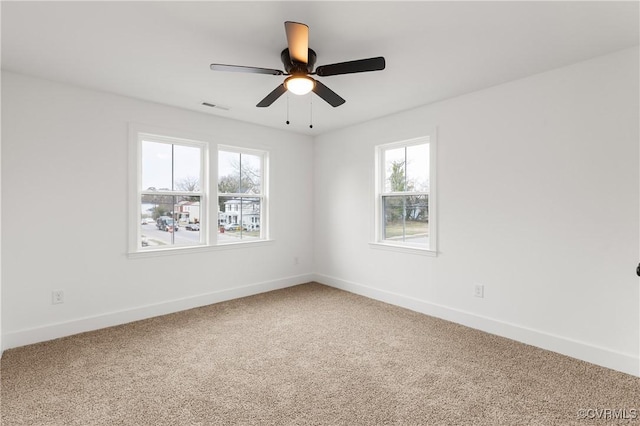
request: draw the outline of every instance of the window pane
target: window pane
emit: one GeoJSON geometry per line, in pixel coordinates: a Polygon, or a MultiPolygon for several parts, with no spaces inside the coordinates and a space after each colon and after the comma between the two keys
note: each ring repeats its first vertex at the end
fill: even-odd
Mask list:
{"type": "Polygon", "coordinates": [[[201,149],[196,147],[177,145],[173,145],[173,180],[173,190],[180,191],[187,191],[192,192],[201,190],[200,175],[201,177],[201,149]]]}
{"type": "Polygon", "coordinates": [[[241,162],[242,166],[241,175],[241,181],[242,185],[240,193],[260,194],[261,190],[262,168],[260,156],[245,154],[241,154],[241,162]]]}
{"type": "Polygon", "coordinates": [[[401,148],[384,150],[385,183],[385,192],[401,192],[406,190],[406,185],[405,174],[406,170],[405,149],[404,147],[401,148]]]}
{"type": "Polygon", "coordinates": [[[219,151],[218,156],[218,189],[219,193],[240,193],[240,154],[238,153],[223,151],[219,151]]]}
{"type": "Polygon", "coordinates": [[[229,197],[223,196],[219,198],[218,229],[219,234],[218,239],[219,243],[231,242],[241,240],[256,240],[261,238],[261,198],[257,197],[229,197]]]}
{"type": "Polygon", "coordinates": [[[175,244],[183,244],[192,245],[200,243],[201,235],[200,227],[201,223],[201,199],[197,196],[176,196],[177,202],[175,206],[175,217],[177,218],[178,226],[177,228],[179,232],[174,237],[175,244]]]}
{"type": "Polygon", "coordinates": [[[172,183],[172,145],[170,144],[142,141],[142,181],[141,190],[170,190],[172,183]]]}
{"type": "Polygon", "coordinates": [[[429,144],[422,144],[407,147],[406,156],[406,166],[407,188],[408,191],[415,191],[428,192],[429,188],[429,144]]]}
{"type": "Polygon", "coordinates": [[[141,237],[140,246],[145,247],[155,247],[171,245],[195,245],[200,244],[200,235],[199,226],[201,209],[200,204],[200,197],[192,196],[155,195],[143,195],[141,201],[141,237]]]}
{"type": "Polygon", "coordinates": [[[142,204],[141,211],[143,217],[146,215],[151,217],[154,221],[161,216],[171,216],[173,211],[173,196],[157,194],[153,194],[149,195],[142,195],[141,200],[142,204]]]}
{"type": "Polygon", "coordinates": [[[385,240],[404,241],[404,233],[405,231],[404,226],[405,196],[388,196],[383,198],[384,226],[384,233],[383,237],[385,240]]]}
{"type": "Polygon", "coordinates": [[[429,244],[429,231],[428,208],[428,195],[417,195],[415,196],[407,196],[405,202],[405,242],[417,244],[429,244]]]}
{"type": "Polygon", "coordinates": [[[242,238],[245,240],[257,240],[261,238],[261,199],[257,197],[252,197],[250,198],[243,198],[242,221],[242,238]]]}
{"type": "Polygon", "coordinates": [[[169,232],[169,227],[173,227],[173,218],[174,197],[167,195],[157,195],[143,195],[141,201],[141,213],[142,217],[141,224],[141,247],[151,247],[164,246],[173,244],[173,232],[169,232]]]}
{"type": "Polygon", "coordinates": [[[415,244],[423,244],[428,246],[429,242],[428,195],[408,195],[406,196],[383,196],[384,225],[384,230],[383,239],[395,242],[403,242],[415,244]]]}

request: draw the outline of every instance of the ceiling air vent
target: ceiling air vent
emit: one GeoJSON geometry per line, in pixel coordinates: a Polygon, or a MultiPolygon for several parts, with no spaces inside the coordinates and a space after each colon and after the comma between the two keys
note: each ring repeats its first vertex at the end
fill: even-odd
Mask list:
{"type": "Polygon", "coordinates": [[[202,105],[205,106],[222,110],[226,111],[230,110],[230,107],[219,105],[207,102],[202,102],[202,105]]]}

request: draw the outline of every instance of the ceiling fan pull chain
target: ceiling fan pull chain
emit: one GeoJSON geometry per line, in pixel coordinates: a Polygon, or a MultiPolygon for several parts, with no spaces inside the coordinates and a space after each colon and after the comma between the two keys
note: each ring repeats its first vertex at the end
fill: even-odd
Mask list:
{"type": "Polygon", "coordinates": [[[287,117],[286,124],[288,125],[290,124],[289,117],[289,93],[287,93],[287,108],[286,106],[287,115],[286,113],[287,117]]]}
{"type": "Polygon", "coordinates": [[[313,98],[310,94],[309,99],[310,97],[310,123],[309,127],[312,128],[313,128],[313,98]]]}

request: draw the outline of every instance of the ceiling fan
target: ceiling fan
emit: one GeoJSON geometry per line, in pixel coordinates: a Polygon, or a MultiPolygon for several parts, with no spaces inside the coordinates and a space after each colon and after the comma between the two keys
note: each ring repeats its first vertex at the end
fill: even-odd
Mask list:
{"type": "Polygon", "coordinates": [[[322,77],[345,74],[383,70],[385,66],[385,57],[377,57],[344,62],[327,65],[319,66],[314,70],[314,66],[317,58],[315,52],[308,47],[308,41],[309,29],[307,25],[295,22],[287,21],[285,27],[288,46],[280,54],[285,71],[265,68],[219,64],[211,64],[210,69],[216,71],[226,71],[289,76],[277,87],[255,106],[260,107],[268,107],[288,90],[296,95],[304,95],[311,91],[334,107],[342,105],[346,101],[322,83],[309,76],[314,75],[322,77]]]}

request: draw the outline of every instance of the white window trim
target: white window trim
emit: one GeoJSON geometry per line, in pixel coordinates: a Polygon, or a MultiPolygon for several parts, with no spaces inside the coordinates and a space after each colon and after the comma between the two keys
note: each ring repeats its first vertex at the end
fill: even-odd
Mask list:
{"type": "MultiPolygon", "coordinates": [[[[437,215],[437,170],[436,166],[437,160],[437,133],[435,127],[423,136],[411,139],[391,143],[376,145],[375,150],[375,173],[374,230],[373,241],[368,244],[374,249],[380,249],[403,253],[416,254],[430,256],[437,256],[437,230],[438,226],[437,215]],[[383,225],[382,217],[383,213],[382,200],[383,189],[385,184],[385,170],[383,150],[417,145],[429,143],[429,164],[430,168],[429,195],[429,248],[408,243],[393,243],[383,240],[383,225]]],[[[396,193],[384,193],[391,196],[396,193]]],[[[398,193],[398,195],[406,195],[406,193],[398,193]]]]}
{"type": "Polygon", "coordinates": [[[273,240],[253,240],[251,241],[244,241],[214,245],[192,246],[185,246],[161,249],[154,249],[147,251],[131,252],[126,255],[130,259],[137,259],[157,257],[190,254],[224,250],[239,249],[245,249],[251,247],[271,246],[276,242],[273,240]]]}
{"type": "MultiPolygon", "coordinates": [[[[177,131],[161,127],[136,123],[129,123],[128,208],[127,207],[128,229],[127,258],[135,259],[233,249],[266,246],[274,242],[270,237],[268,217],[268,187],[269,183],[268,158],[270,152],[266,149],[240,148],[236,146],[217,144],[208,137],[200,135],[177,131]],[[141,135],[149,135],[155,140],[163,140],[167,142],[176,141],[182,144],[202,147],[203,151],[201,167],[203,175],[201,202],[201,216],[206,218],[206,223],[201,229],[201,244],[188,246],[171,246],[159,248],[149,248],[141,249],[139,245],[141,232],[140,223],[140,198],[143,192],[139,185],[142,176],[141,163],[141,135]],[[261,239],[257,240],[218,243],[217,209],[218,199],[217,189],[218,171],[218,149],[249,153],[259,153],[263,159],[263,199],[265,214],[260,227],[264,229],[261,239]]],[[[185,195],[194,195],[189,192],[185,195]]]]}

